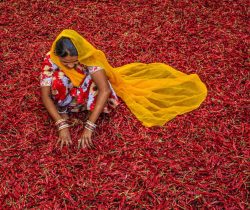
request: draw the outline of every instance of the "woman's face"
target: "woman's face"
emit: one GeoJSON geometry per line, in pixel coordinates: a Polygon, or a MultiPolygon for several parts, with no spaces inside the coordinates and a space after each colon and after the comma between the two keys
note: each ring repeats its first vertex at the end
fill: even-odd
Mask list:
{"type": "Polygon", "coordinates": [[[69,68],[75,68],[78,63],[78,56],[67,56],[65,57],[59,57],[59,61],[60,59],[61,64],[69,68]]]}

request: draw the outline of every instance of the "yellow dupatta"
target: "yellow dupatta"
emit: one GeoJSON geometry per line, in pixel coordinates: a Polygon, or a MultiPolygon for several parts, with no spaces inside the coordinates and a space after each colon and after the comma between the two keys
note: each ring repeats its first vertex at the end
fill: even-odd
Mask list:
{"type": "Polygon", "coordinates": [[[77,72],[73,69],[68,69],[60,63],[59,59],[55,54],[55,43],[62,37],[70,38],[78,52],[78,58],[79,62],[88,66],[99,66],[104,69],[117,95],[123,100],[134,115],[147,127],[156,126],[161,126],[178,115],[185,113],[198,108],[205,99],[207,94],[207,90],[205,85],[196,74],[187,75],[163,63],[153,63],[149,64],[139,63],[132,63],[114,69],[108,62],[103,52],[95,48],[77,32],[73,30],[66,29],[61,32],[56,39],[53,44],[50,52],[52,61],[59,66],[70,79],[74,86],[79,86],[85,76],[77,72]]]}

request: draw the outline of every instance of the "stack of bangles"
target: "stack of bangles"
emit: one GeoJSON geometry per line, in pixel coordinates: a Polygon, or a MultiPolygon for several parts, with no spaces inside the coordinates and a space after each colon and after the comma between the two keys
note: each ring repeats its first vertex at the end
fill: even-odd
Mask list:
{"type": "Polygon", "coordinates": [[[88,120],[87,121],[85,125],[85,128],[92,132],[94,131],[97,126],[97,125],[92,122],[88,120]]]}
{"type": "Polygon", "coordinates": [[[71,126],[68,124],[66,119],[60,119],[56,121],[55,125],[57,126],[58,130],[59,131],[65,128],[67,128],[71,126]]]}

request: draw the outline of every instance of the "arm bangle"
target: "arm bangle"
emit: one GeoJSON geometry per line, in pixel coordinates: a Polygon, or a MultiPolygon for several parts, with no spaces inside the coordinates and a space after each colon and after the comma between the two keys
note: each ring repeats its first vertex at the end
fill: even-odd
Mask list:
{"type": "Polygon", "coordinates": [[[91,126],[92,127],[96,128],[98,126],[96,124],[88,120],[87,119],[86,124],[87,124],[91,126]]]}
{"type": "Polygon", "coordinates": [[[94,129],[87,126],[85,126],[86,129],[92,132],[94,131],[94,129]]]}
{"type": "Polygon", "coordinates": [[[56,126],[62,122],[66,122],[66,119],[60,119],[56,121],[55,124],[56,126]]]}
{"type": "Polygon", "coordinates": [[[58,131],[62,130],[62,129],[70,127],[70,125],[69,124],[65,124],[61,126],[58,128],[58,131]]]}

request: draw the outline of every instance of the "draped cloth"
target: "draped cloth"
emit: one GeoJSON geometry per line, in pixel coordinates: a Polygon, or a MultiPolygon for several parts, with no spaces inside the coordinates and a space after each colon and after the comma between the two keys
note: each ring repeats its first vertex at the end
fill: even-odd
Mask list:
{"type": "Polygon", "coordinates": [[[155,126],[162,126],[168,121],[179,115],[189,112],[199,107],[201,103],[205,100],[207,93],[207,89],[204,83],[199,79],[198,75],[194,74],[188,75],[177,70],[163,63],[152,63],[148,64],[142,63],[132,63],[114,69],[108,62],[104,53],[93,46],[79,34],[73,30],[66,29],[61,32],[53,43],[50,53],[52,61],[68,76],[74,86],[79,86],[85,75],[82,74],[73,69],[69,69],[62,65],[55,53],[55,43],[62,37],[70,38],[78,52],[78,59],[80,63],[89,66],[99,66],[105,69],[106,74],[114,89],[117,94],[126,104],[131,111],[143,125],[148,127],[155,126]]]}

